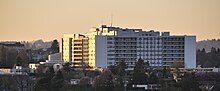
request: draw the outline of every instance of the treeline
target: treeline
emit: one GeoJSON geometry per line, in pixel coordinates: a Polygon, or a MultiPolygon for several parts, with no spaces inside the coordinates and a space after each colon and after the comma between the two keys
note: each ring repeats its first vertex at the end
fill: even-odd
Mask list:
{"type": "Polygon", "coordinates": [[[33,59],[34,55],[36,57],[43,55],[46,57],[43,57],[41,61],[46,61],[44,60],[48,59],[48,55],[51,54],[60,52],[59,51],[59,43],[56,39],[52,41],[51,46],[52,47],[48,48],[48,52],[44,52],[44,50],[42,49],[36,50],[32,49],[28,49],[24,48],[25,49],[19,49],[8,46],[2,46],[1,44],[0,49],[0,68],[14,68],[17,63],[18,65],[18,63],[23,67],[28,67],[28,63],[30,62],[34,62],[38,60],[34,59],[36,60],[33,59]]]}
{"type": "Polygon", "coordinates": [[[205,52],[207,51],[203,48],[202,50],[198,49],[196,55],[197,61],[197,65],[201,65],[203,67],[220,67],[220,49],[219,48],[217,49],[213,47],[212,47],[210,52],[205,52]]]}
{"type": "MultiPolygon", "coordinates": [[[[131,73],[125,70],[127,67],[126,63],[123,61],[119,62],[117,65],[113,66],[109,69],[86,70],[85,71],[75,70],[72,66],[67,63],[64,65],[63,69],[59,69],[56,73],[52,67],[48,68],[46,73],[37,73],[34,75],[39,74],[43,74],[42,77],[38,77],[37,81],[35,86],[34,86],[36,91],[124,91],[125,89],[124,85],[127,84],[127,85],[126,89],[130,90],[134,89],[132,90],[139,89],[137,88],[133,89],[132,85],[135,84],[160,84],[159,81],[159,77],[163,77],[162,76],[155,75],[157,74],[156,70],[150,69],[149,67],[149,63],[144,63],[144,60],[140,59],[139,59],[137,63],[135,65],[134,72],[131,73]],[[70,81],[72,79],[78,79],[79,83],[75,84],[71,84],[70,81]]],[[[42,70],[44,69],[46,68],[42,68],[42,70]]]]}
{"type": "Polygon", "coordinates": [[[26,50],[17,50],[12,48],[8,48],[3,46],[0,46],[0,68],[13,68],[15,65],[16,64],[19,62],[20,65],[24,67],[27,67],[28,65],[29,58],[26,50]]]}
{"type": "Polygon", "coordinates": [[[220,39],[210,39],[212,40],[206,39],[208,40],[197,41],[197,49],[203,50],[201,49],[205,48],[206,52],[210,52],[212,47],[217,48],[215,49],[220,48],[220,39]]]}

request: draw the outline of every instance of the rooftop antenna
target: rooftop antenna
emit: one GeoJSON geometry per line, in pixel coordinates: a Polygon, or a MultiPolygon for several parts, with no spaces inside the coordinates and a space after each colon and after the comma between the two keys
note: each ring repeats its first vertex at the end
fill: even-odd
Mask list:
{"type": "Polygon", "coordinates": [[[113,14],[111,14],[111,18],[110,25],[111,28],[113,24],[112,25],[113,21],[113,14]]]}
{"type": "Polygon", "coordinates": [[[104,23],[103,19],[102,21],[101,19],[101,25],[105,24],[104,23]]]}

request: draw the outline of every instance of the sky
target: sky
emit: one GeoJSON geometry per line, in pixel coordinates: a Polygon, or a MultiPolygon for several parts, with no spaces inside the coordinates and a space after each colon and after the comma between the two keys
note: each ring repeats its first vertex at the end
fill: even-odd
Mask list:
{"type": "Polygon", "coordinates": [[[161,32],[166,31],[170,31],[174,35],[196,35],[197,41],[201,40],[210,39],[216,39],[220,38],[220,0],[0,0],[0,41],[7,41],[11,40],[18,41],[30,41],[35,40],[42,39],[46,41],[62,38],[63,34],[72,33],[85,33],[89,32],[89,29],[93,27],[97,27],[102,24],[110,25],[112,19],[113,26],[118,26],[128,28],[141,28],[145,30],[153,29],[161,32]]]}

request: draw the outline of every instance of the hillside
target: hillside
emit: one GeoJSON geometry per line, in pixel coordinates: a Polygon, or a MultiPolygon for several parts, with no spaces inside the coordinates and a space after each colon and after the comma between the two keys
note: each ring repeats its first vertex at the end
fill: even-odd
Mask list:
{"type": "Polygon", "coordinates": [[[220,48],[220,39],[211,39],[213,40],[209,40],[197,41],[197,49],[203,50],[201,49],[205,48],[206,52],[210,52],[212,47],[216,48],[216,49],[220,48]]]}

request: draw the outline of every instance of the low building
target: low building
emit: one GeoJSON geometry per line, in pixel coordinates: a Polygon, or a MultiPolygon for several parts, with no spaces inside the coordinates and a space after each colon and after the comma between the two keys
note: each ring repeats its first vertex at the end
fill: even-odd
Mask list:
{"type": "Polygon", "coordinates": [[[61,60],[61,53],[56,53],[48,55],[48,60],[44,61],[45,62],[40,62],[40,64],[43,64],[49,66],[53,66],[55,64],[63,64],[63,62],[61,60]]]}
{"type": "Polygon", "coordinates": [[[145,90],[151,90],[155,91],[156,89],[156,91],[161,89],[161,85],[159,84],[143,84],[145,85],[141,84],[137,84],[139,85],[132,85],[133,88],[143,88],[145,90]]]}
{"type": "Polygon", "coordinates": [[[39,65],[38,63],[29,63],[30,73],[36,73],[37,71],[37,69],[39,65]]]}

